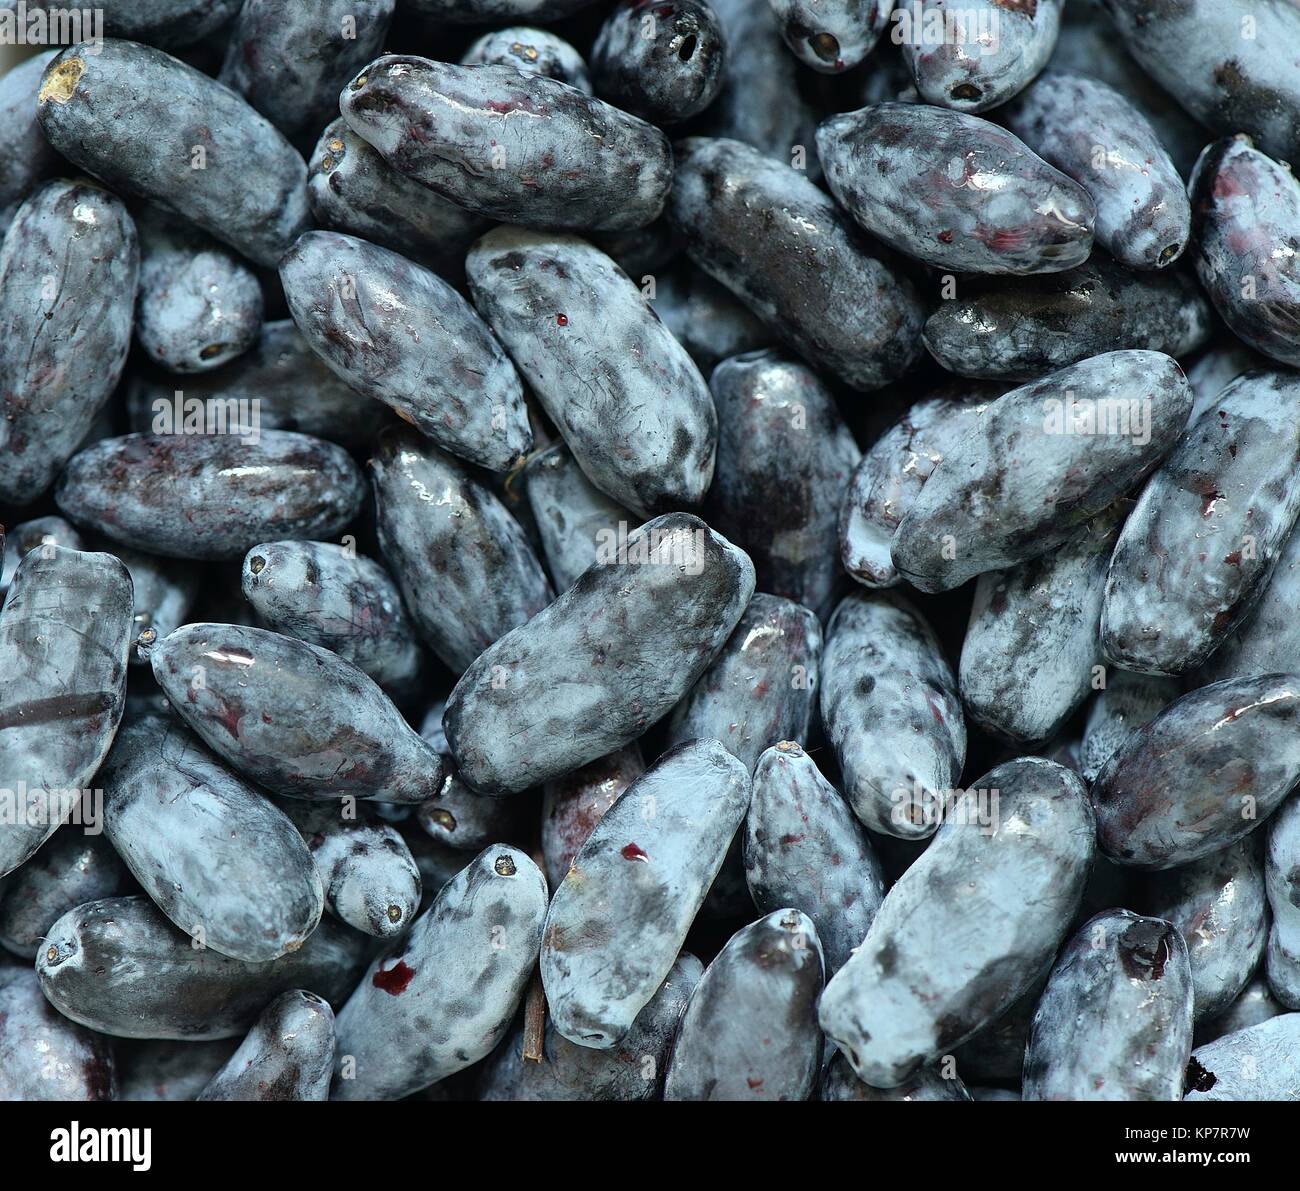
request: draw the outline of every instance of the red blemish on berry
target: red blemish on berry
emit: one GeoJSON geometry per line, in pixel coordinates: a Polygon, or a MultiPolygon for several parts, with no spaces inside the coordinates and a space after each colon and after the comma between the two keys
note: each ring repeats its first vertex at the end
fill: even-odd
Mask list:
{"type": "Polygon", "coordinates": [[[762,1087],[765,1081],[761,1078],[756,1079],[752,1077],[747,1077],[747,1084],[750,1089],[756,1090],[762,1087]]]}
{"type": "Polygon", "coordinates": [[[1222,172],[1216,177],[1213,190],[1214,196],[1220,199],[1242,195],[1246,193],[1239,181],[1232,175],[1226,172],[1222,172]]]}
{"type": "Polygon", "coordinates": [[[648,855],[639,846],[634,843],[629,843],[622,848],[621,854],[625,860],[648,861],[648,855]]]}
{"type": "Polygon", "coordinates": [[[937,724],[942,727],[945,722],[943,712],[933,694],[927,693],[926,697],[927,703],[931,711],[932,716],[937,724]]]}
{"type": "Polygon", "coordinates": [[[805,836],[801,834],[787,834],[782,836],[780,841],[782,845],[787,846],[795,844],[803,841],[805,836]]]}
{"type": "Polygon", "coordinates": [[[1222,494],[1215,492],[1211,492],[1204,495],[1202,500],[1201,513],[1202,517],[1207,517],[1211,515],[1217,502],[1222,498],[1222,494]]]}
{"type": "Polygon", "coordinates": [[[372,984],[393,996],[398,996],[405,991],[416,973],[400,959],[394,967],[386,971],[381,968],[377,970],[372,978],[372,984]]]}
{"type": "Polygon", "coordinates": [[[1022,232],[1013,230],[997,230],[987,237],[986,242],[989,247],[998,253],[1019,248],[1023,242],[1024,237],[1022,232]]]}
{"type": "Polygon", "coordinates": [[[217,718],[222,725],[232,737],[237,739],[239,735],[239,724],[242,717],[235,708],[227,704],[223,704],[221,711],[217,718]]]}
{"type": "Polygon", "coordinates": [[[560,313],[556,317],[556,322],[558,326],[563,327],[567,326],[569,322],[566,314],[560,313]]]}
{"type": "Polygon", "coordinates": [[[954,237],[952,230],[945,230],[938,233],[938,237],[939,241],[945,244],[952,244],[954,237]]]}
{"type": "Polygon", "coordinates": [[[1242,558],[1242,553],[1239,549],[1226,555],[1223,561],[1227,565],[1234,566],[1239,566],[1242,558]]]}

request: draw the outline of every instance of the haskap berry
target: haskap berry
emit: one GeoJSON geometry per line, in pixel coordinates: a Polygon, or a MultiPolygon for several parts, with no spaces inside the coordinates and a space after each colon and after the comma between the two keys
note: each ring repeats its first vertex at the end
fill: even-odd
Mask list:
{"type": "Polygon", "coordinates": [[[75,20],[44,2],[0,6],[0,887],[0,1100],[499,1100],[1235,1101],[1300,1099],[1300,208],[1300,7],[1291,0],[106,0],[75,20]]]}

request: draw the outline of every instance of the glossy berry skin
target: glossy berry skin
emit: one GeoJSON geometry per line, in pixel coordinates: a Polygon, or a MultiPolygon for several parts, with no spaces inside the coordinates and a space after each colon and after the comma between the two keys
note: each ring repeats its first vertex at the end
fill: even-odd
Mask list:
{"type": "Polygon", "coordinates": [[[291,139],[314,131],[335,110],[339,89],[382,49],[396,0],[319,0],[310,6],[286,5],[277,0],[244,0],[232,29],[218,80],[240,95],[291,139]]]}
{"type": "Polygon", "coordinates": [[[313,799],[359,798],[396,802],[420,802],[432,796],[444,776],[441,758],[404,720],[380,688],[360,670],[327,650],[263,629],[234,625],[196,623],[184,626],[150,647],[154,677],[183,719],[234,770],[278,794],[313,799]]]}
{"type": "Polygon", "coordinates": [[[863,391],[879,388],[903,373],[917,357],[923,310],[911,284],[868,251],[849,217],[803,174],[738,141],[694,137],[676,144],[676,178],[667,213],[694,263],[736,295],[763,321],[775,337],[801,355],[811,365],[863,391]],[[764,252],[753,251],[761,241],[764,252]]]}
{"type": "Polygon", "coordinates": [[[841,1049],[860,1078],[877,1088],[897,1087],[918,1069],[959,1045],[1010,1007],[1049,963],[1078,906],[1096,846],[1094,821],[1081,780],[1065,768],[1041,758],[1024,758],[995,768],[958,799],[930,846],[889,891],[862,946],[826,987],[819,1010],[822,1028],[841,1049]],[[997,909],[990,915],[971,915],[967,897],[951,897],[952,881],[962,878],[980,903],[997,909]],[[981,824],[978,790],[984,790],[986,821],[996,819],[991,828],[981,824]],[[1001,792],[994,806],[991,791],[1001,792]]]}
{"type": "Polygon", "coordinates": [[[42,995],[37,978],[29,968],[0,968],[0,1100],[94,1102],[116,1100],[118,1091],[118,1075],[111,1041],[102,1035],[86,1029],[62,1016],[42,995]]]}
{"type": "Polygon", "coordinates": [[[1300,1013],[1287,1013],[1223,1036],[1195,1050],[1189,1063],[1187,1101],[1275,1101],[1300,1099],[1300,1013]]]}
{"type": "Polygon", "coordinates": [[[475,788],[490,793],[516,792],[548,781],[632,742],[679,703],[725,644],[754,592],[754,572],[747,556],[690,514],[671,514],[650,522],[629,535],[624,556],[591,568],[550,606],[488,648],[463,675],[450,696],[444,724],[460,776],[475,788]]]}
{"type": "MultiPolygon", "coordinates": [[[[40,183],[58,172],[60,158],[45,139],[36,121],[36,99],[44,71],[58,51],[47,51],[12,67],[0,76],[0,133],[0,211],[25,199],[40,183]]],[[[3,217],[0,215],[0,232],[3,232],[3,217]]]]}
{"type": "Polygon", "coordinates": [[[78,825],[71,825],[59,832],[0,886],[0,945],[26,962],[31,960],[52,923],[68,910],[86,902],[123,893],[130,878],[115,849],[101,833],[91,834],[78,825]]]}
{"type": "Polygon", "coordinates": [[[969,1091],[959,1077],[944,1078],[935,1067],[921,1068],[896,1088],[884,1089],[875,1088],[859,1079],[842,1053],[836,1052],[827,1067],[820,1085],[819,1099],[823,1101],[910,1102],[964,1102],[983,1098],[969,1091]]]}
{"type": "Polygon", "coordinates": [[[1131,732],[1147,723],[1183,692],[1179,681],[1164,677],[1142,675],[1116,668],[1107,673],[1106,686],[1099,692],[1089,712],[1081,745],[1081,776],[1090,784],[1131,732]]]}
{"type": "Polygon", "coordinates": [[[758,352],[723,361],[713,372],[710,382],[719,423],[717,467],[707,507],[713,524],[754,559],[758,588],[820,612],[831,600],[840,578],[836,558],[838,506],[861,454],[830,392],[811,369],[800,362],[774,352],[758,352]]]}
{"type": "Polygon", "coordinates": [[[420,667],[420,649],[394,580],[378,562],[331,542],[290,541],[258,543],[245,556],[241,579],[243,594],[267,628],[330,650],[357,666],[382,686],[400,686],[412,682],[420,667]]]}
{"type": "Polygon", "coordinates": [[[1110,566],[1101,631],[1107,657],[1128,670],[1177,676],[1204,662],[1248,611],[1278,560],[1300,510],[1300,378],[1284,372],[1255,372],[1237,380],[1188,429],[1139,498],[1119,540],[1110,566]]]}
{"type": "Polygon", "coordinates": [[[316,231],[303,235],[281,261],[280,274],[291,315],[310,346],[343,381],[360,393],[391,406],[404,418],[444,449],[494,471],[508,471],[531,449],[532,440],[519,377],[497,340],[462,297],[436,274],[389,250],[340,233],[316,231]]]}
{"type": "Polygon", "coordinates": [[[122,729],[99,777],[104,789],[104,830],[142,887],[177,927],[222,954],[250,962],[268,962],[297,949],[316,928],[324,907],[323,884],[306,846],[293,824],[260,793],[227,771],[174,717],[144,716],[122,729]]]}
{"type": "Polygon", "coordinates": [[[545,783],[544,790],[541,829],[541,844],[548,882],[552,888],[557,888],[567,873],[573,859],[602,817],[630,785],[646,771],[639,746],[635,743],[545,783]]]}
{"type": "Polygon", "coordinates": [[[1215,326],[1210,305],[1188,272],[1173,269],[1160,274],[1133,272],[1096,253],[1089,261],[1069,271],[990,282],[974,292],[943,302],[927,321],[923,339],[931,355],[947,370],[963,376],[1026,381],[1115,348],[1150,350],[1181,358],[1204,346],[1215,326]]]}
{"type": "Polygon", "coordinates": [[[573,1044],[557,1031],[552,1018],[547,1017],[540,1063],[522,1059],[523,1028],[520,1024],[485,1063],[478,1098],[484,1101],[645,1101],[659,1098],[671,1047],[690,996],[703,972],[703,965],[692,955],[683,951],[654,996],[639,1013],[630,1031],[615,1050],[598,1050],[573,1044]]]}
{"type": "Polygon", "coordinates": [[[338,1058],[331,1098],[339,1100],[393,1100],[423,1089],[485,1057],[507,1032],[537,960],[547,899],[546,881],[532,860],[516,849],[497,844],[481,853],[440,892],[431,907],[415,921],[406,937],[372,964],[337,1018],[338,1058]]]}
{"type": "Polygon", "coordinates": [[[546,564],[556,590],[562,591],[570,587],[585,570],[596,562],[603,535],[616,531],[621,523],[629,527],[638,520],[635,516],[591,484],[566,446],[561,443],[534,454],[526,465],[525,477],[529,506],[540,537],[546,564]]]}
{"type": "Polygon", "coordinates": [[[930,626],[908,601],[895,595],[856,590],[839,604],[827,628],[820,689],[822,727],[842,770],[844,794],[858,819],[871,830],[914,841],[928,837],[936,830],[938,803],[960,778],[966,750],[966,733],[955,677],[930,626]]]}
{"type": "Polygon", "coordinates": [[[492,492],[461,464],[406,427],[385,433],[371,463],[381,551],[405,597],[412,620],[435,653],[454,673],[460,674],[490,645],[546,607],[554,596],[543,569],[518,522],[492,492]]]}
{"type": "Polygon", "coordinates": [[[1003,104],[1023,90],[1046,65],[1056,44],[1066,0],[932,0],[923,0],[905,7],[920,9],[921,26],[913,24],[901,44],[918,91],[925,102],[971,113],[984,112],[1003,104]],[[924,36],[926,24],[940,17],[965,22],[966,38],[945,32],[941,39],[924,36]],[[991,42],[979,36],[985,28],[994,34],[991,42]]]}
{"type": "Polygon", "coordinates": [[[271,266],[309,223],[305,163],[281,133],[238,96],[199,71],[158,50],[132,42],[110,40],[93,56],[75,47],[62,51],[47,70],[38,101],[38,118],[46,137],[63,155],[120,193],[157,200],[262,266],[271,266]]]}
{"type": "Polygon", "coordinates": [[[692,994],[675,1041],[665,1081],[664,1100],[785,1101],[808,1100],[817,1083],[823,1042],[817,1022],[816,1006],[823,984],[823,955],[816,928],[809,916],[788,907],[770,914],[736,932],[710,964],[692,994]]]}
{"type": "Polygon", "coordinates": [[[944,271],[1017,275],[1068,270],[1085,262],[1092,247],[1095,205],[1078,184],[1040,158],[1010,132],[977,117],[919,104],[887,103],[832,117],[818,129],[818,151],[832,194],[863,228],[900,251],[944,271]]]}
{"type": "MultiPolygon", "coordinates": [[[[1264,954],[1268,917],[1264,872],[1259,856],[1259,837],[1248,837],[1231,846],[1186,865],[1154,875],[1148,880],[1143,907],[1145,911],[1176,926],[1186,943],[1194,995],[1194,1017],[1197,1022],[1216,1017],[1228,1009],[1245,988],[1264,954]]],[[[1283,811],[1270,822],[1274,832],[1282,819],[1283,811]]]]}
{"type": "Polygon", "coordinates": [[[55,547],[26,554],[7,592],[0,620],[0,668],[6,676],[0,701],[0,754],[6,758],[10,808],[0,829],[0,877],[10,873],[35,853],[73,809],[68,791],[86,791],[110,747],[123,714],[128,653],[132,639],[132,583],[124,565],[111,555],[55,547]]]}
{"type": "Polygon", "coordinates": [[[1181,370],[1169,356],[1147,351],[1117,351],[1093,357],[1007,393],[989,406],[933,472],[899,525],[890,552],[899,574],[924,592],[951,590],[975,575],[1006,567],[1051,550],[1145,477],[1174,445],[1185,424],[1193,397],[1181,370]]]}
{"type": "Polygon", "coordinates": [[[807,607],[760,591],[754,595],[723,650],[689,693],[675,708],[668,725],[667,741],[671,745],[698,739],[717,739],[752,772],[763,752],[781,740],[806,740],[816,700],[823,638],[819,620],[807,607]]]}
{"type": "Polygon", "coordinates": [[[548,30],[518,26],[492,30],[484,34],[474,42],[461,58],[461,65],[496,65],[511,66],[521,71],[545,76],[573,87],[589,95],[593,93],[587,66],[580,53],[568,41],[548,30]]]}
{"type": "Polygon", "coordinates": [[[1300,776],[1300,678],[1294,675],[1272,674],[1215,683],[1197,689],[1172,703],[1146,725],[1132,732],[1099,774],[1090,792],[1097,814],[1099,847],[1115,863],[1160,871],[1184,864],[1226,848],[1256,828],[1285,798],[1300,776]]]}
{"type": "Polygon", "coordinates": [[[263,323],[257,340],[248,351],[214,372],[180,378],[135,375],[127,387],[128,428],[134,431],[167,433],[174,424],[175,392],[179,387],[186,398],[204,402],[204,414],[226,410],[228,423],[251,421],[253,409],[257,411],[258,429],[293,431],[349,447],[366,447],[393,418],[385,406],[360,395],[334,374],[307,344],[291,318],[263,323]]]}
{"type": "Polygon", "coordinates": [[[1253,147],[1247,137],[1239,136],[1207,146],[1198,161],[1190,183],[1195,241],[1194,259],[1198,277],[1225,322],[1242,341],[1270,358],[1292,367],[1300,367],[1300,268],[1293,247],[1300,237],[1300,186],[1287,163],[1276,161],[1253,147]]]}
{"type": "Polygon", "coordinates": [[[507,66],[459,66],[408,55],[389,55],[376,59],[345,88],[339,100],[343,118],[395,168],[462,207],[494,219],[534,226],[608,230],[646,226],[660,215],[672,180],[672,155],[666,136],[652,125],[565,84],[507,66]]]}
{"type": "Polygon", "coordinates": [[[838,524],[840,559],[846,574],[869,589],[897,586],[902,581],[889,553],[893,535],[925,483],[946,454],[960,442],[987,402],[1001,394],[991,386],[950,386],[915,403],[866,450],[843,495],[838,524]]]}
{"type": "Polygon", "coordinates": [[[671,750],[634,782],[602,818],[575,857],[552,901],[543,938],[540,970],[550,1012],[559,1033],[577,1045],[606,1050],[619,1044],[668,974],[745,813],[751,794],[747,769],[716,741],[696,741],[671,750]]]}
{"type": "Polygon", "coordinates": [[[1191,212],[1184,184],[1152,126],[1123,96],[1105,84],[1083,75],[1052,71],[1035,82],[1005,113],[1008,127],[1035,152],[1079,183],[1091,195],[1097,210],[1094,232],[1097,242],[1124,266],[1147,270],[1165,268],[1181,256],[1191,236],[1191,212]]]}
{"type": "Polygon", "coordinates": [[[405,931],[420,908],[421,876],[415,861],[400,833],[388,823],[361,815],[349,815],[345,807],[284,798],[278,805],[303,836],[323,885],[326,909],[352,928],[384,940],[405,931]]]}
{"type": "MultiPolygon", "coordinates": [[[[1300,1008],[1300,804],[1293,796],[1273,818],[1268,826],[1265,860],[1265,878],[1268,902],[1272,917],[1268,938],[1265,968],[1270,989],[1278,1002],[1290,1009],[1300,1008]]],[[[1256,923],[1262,928],[1264,916],[1260,913],[1256,923]]]]}
{"type": "Polygon", "coordinates": [[[140,346],[158,366],[174,373],[196,373],[214,369],[242,354],[258,340],[262,329],[263,297],[260,283],[251,269],[232,252],[155,207],[139,217],[141,245],[140,287],[135,334],[140,346]]]}
{"type": "Polygon", "coordinates": [[[236,1051],[195,1098],[201,1101],[320,1101],[327,1100],[335,1055],[334,1013],[328,1003],[315,994],[298,988],[279,995],[262,1013],[236,1051]]]}
{"type": "Polygon", "coordinates": [[[763,754],[754,773],[753,793],[744,828],[743,852],[746,881],[755,906],[771,914],[787,905],[803,911],[812,920],[821,943],[828,978],[841,968],[864,938],[886,893],[886,877],[866,834],[837,790],[822,776],[812,758],[795,741],[785,740],[763,754]]]}
{"type": "Polygon", "coordinates": [[[1125,47],[1142,68],[1192,115],[1222,136],[1243,132],[1253,137],[1265,152],[1290,161],[1300,156],[1300,82],[1295,75],[1294,48],[1300,41],[1300,11],[1286,0],[1103,0],[1125,47]]]}
{"type": "Polygon", "coordinates": [[[961,655],[959,674],[964,708],[970,721],[1022,747],[1054,737],[1091,692],[1101,658],[1098,636],[1108,565],[1127,510],[1125,502],[1116,502],[1055,551],[1006,570],[979,576],[961,655]]]}
{"type": "Polygon", "coordinates": [[[258,542],[283,538],[327,538],[344,529],[363,503],[364,485],[360,471],[342,448],[301,434],[266,430],[245,442],[237,425],[231,434],[206,435],[136,434],[100,441],[71,458],[61,477],[54,498],[69,519],[130,547],[162,556],[205,560],[239,558],[258,542]]]}
{"type": "Polygon", "coordinates": [[[338,1003],[356,981],[367,956],[367,937],[325,919],[301,948],[271,962],[251,964],[194,947],[191,937],[177,930],[146,896],[94,900],[66,913],[53,926],[35,960],[43,994],[61,1014],[101,1033],[122,1037],[197,1041],[241,1036],[260,1013],[280,993],[295,988],[315,988],[320,996],[338,1003]]]}
{"type": "Polygon", "coordinates": [[[1144,918],[1124,910],[1110,910],[1089,920],[1065,946],[1052,971],[1034,1017],[1025,1062],[1023,1093],[1025,1100],[1117,1100],[1127,1102],[1176,1101],[1182,1098],[1183,1077],[1192,1046],[1192,972],[1184,939],[1173,924],[1158,918],[1144,918]]]}
{"type": "Polygon", "coordinates": [[[59,180],[43,185],[20,206],[0,248],[0,452],[0,500],[24,505],[40,497],[78,447],[118,382],[129,350],[139,263],[138,232],[122,201],[94,184],[59,180]]]}
{"type": "Polygon", "coordinates": [[[719,19],[706,0],[620,0],[598,35],[591,51],[591,74],[596,93],[616,106],[657,124],[674,124],[697,116],[712,103],[724,83],[724,62],[728,48],[719,19]]]}
{"type": "Polygon", "coordinates": [[[851,69],[867,58],[887,25],[895,0],[767,0],[779,22],[782,36],[792,52],[804,65],[822,73],[835,74],[851,69]]]}
{"type": "Polygon", "coordinates": [[[600,491],[643,517],[699,505],[713,475],[718,422],[708,388],[693,361],[649,307],[641,291],[606,254],[576,236],[503,227],[489,233],[471,249],[465,268],[476,307],[497,334],[588,478],[600,491]],[[572,383],[578,374],[590,378],[583,386],[572,383]]]}
{"type": "Polygon", "coordinates": [[[389,166],[375,149],[353,131],[340,116],[326,127],[308,160],[308,187],[313,215],[320,225],[393,250],[453,280],[463,271],[463,258],[469,246],[487,227],[487,220],[446,200],[389,166]]]}

